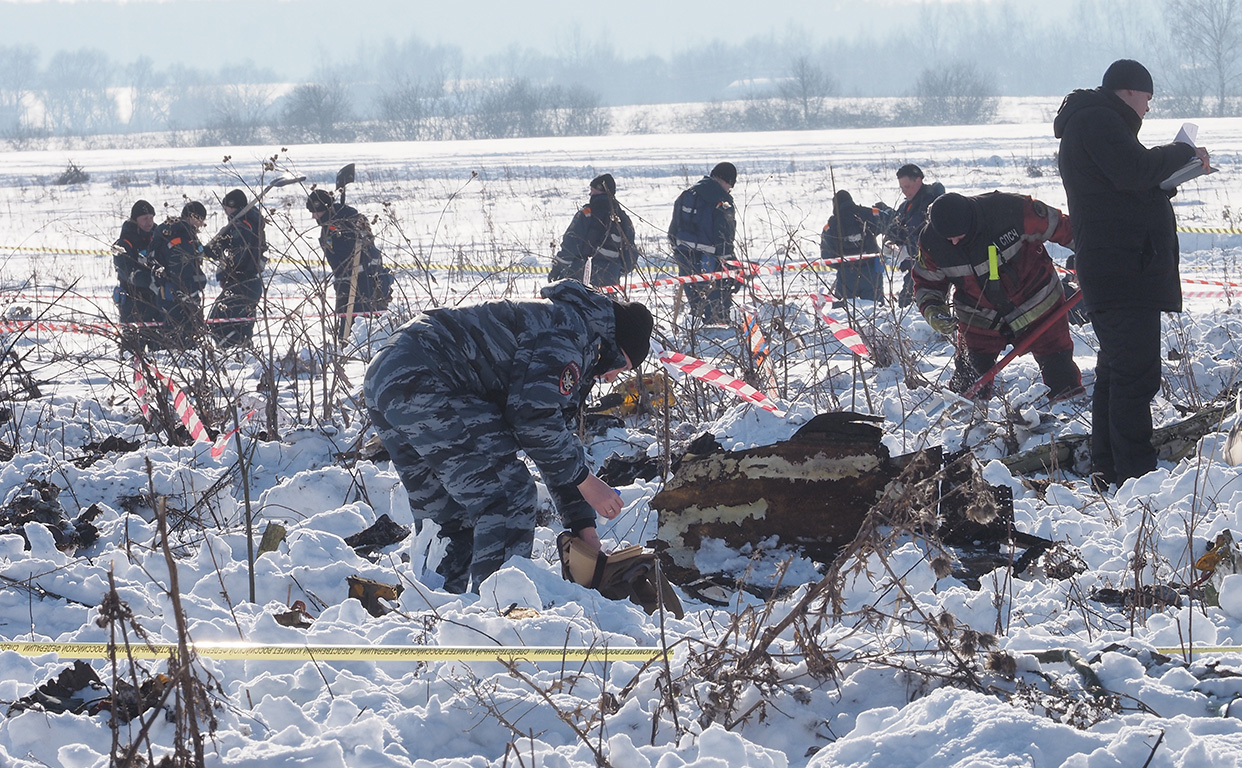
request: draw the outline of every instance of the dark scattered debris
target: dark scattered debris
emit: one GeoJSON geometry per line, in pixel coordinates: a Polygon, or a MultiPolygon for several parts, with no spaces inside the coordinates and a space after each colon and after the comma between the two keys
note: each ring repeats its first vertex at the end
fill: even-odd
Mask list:
{"type": "MultiPolygon", "coordinates": [[[[712,435],[702,435],[689,446],[675,475],[651,503],[661,513],[657,547],[667,576],[701,599],[722,604],[738,588],[754,593],[758,586],[746,584],[737,574],[701,574],[693,567],[694,555],[704,538],[718,539],[740,552],[748,545],[774,537],[779,545],[793,547],[820,564],[830,564],[844,546],[853,541],[869,512],[896,482],[911,490],[925,484],[927,496],[911,499],[915,525],[935,534],[954,554],[932,562],[939,576],[951,575],[977,589],[979,576],[1002,566],[1019,575],[1040,559],[1055,542],[1015,529],[1011,488],[986,484],[968,452],[944,457],[938,446],[903,456],[890,457],[875,416],[842,412],[821,414],[805,424],[789,441],[742,451],[724,452],[712,435]]],[[[1073,568],[1065,554],[1065,568],[1073,568]]]]}
{"type": "Polygon", "coordinates": [[[1166,607],[1180,608],[1182,604],[1181,596],[1176,588],[1168,585],[1145,585],[1139,588],[1128,588],[1120,590],[1111,588],[1094,589],[1089,595],[1089,599],[1102,604],[1125,608],[1162,609],[1166,607]]]}
{"type": "Polygon", "coordinates": [[[164,674],[147,677],[137,688],[124,680],[117,680],[115,692],[110,692],[92,667],[84,661],[78,659],[72,666],[64,669],[54,678],[37,687],[34,692],[14,702],[9,708],[7,714],[28,710],[48,712],[95,715],[108,710],[119,722],[128,722],[164,701],[164,692],[171,680],[164,674]]]}
{"type": "Polygon", "coordinates": [[[72,461],[78,468],[87,468],[109,453],[130,453],[136,451],[142,444],[138,441],[130,441],[118,436],[108,436],[101,441],[88,443],[82,446],[83,454],[72,461]]]}
{"type": "Polygon", "coordinates": [[[274,615],[275,621],[282,626],[298,628],[308,628],[312,626],[313,618],[307,611],[306,605],[303,601],[299,600],[292,603],[289,611],[278,613],[274,615]]]}
{"type": "Polygon", "coordinates": [[[345,538],[345,542],[361,557],[369,557],[384,548],[402,541],[410,535],[410,528],[395,523],[387,514],[382,514],[373,525],[363,531],[345,538]]]}
{"type": "Polygon", "coordinates": [[[25,532],[26,524],[32,522],[40,523],[50,531],[60,551],[72,553],[91,546],[98,540],[98,529],[92,524],[102,510],[97,504],[93,504],[73,519],[69,518],[59,501],[60,488],[46,481],[29,478],[24,487],[17,492],[6,506],[0,509],[0,533],[10,533],[20,535],[26,543],[26,550],[31,546],[25,532]]]}
{"type": "Polygon", "coordinates": [[[53,179],[53,184],[60,186],[85,183],[90,180],[90,174],[71,160],[69,162],[66,169],[53,179]]]}
{"type": "Polygon", "coordinates": [[[358,599],[372,616],[381,617],[390,611],[380,600],[396,601],[405,588],[399,584],[388,584],[355,575],[347,576],[348,592],[348,598],[358,599]]]}

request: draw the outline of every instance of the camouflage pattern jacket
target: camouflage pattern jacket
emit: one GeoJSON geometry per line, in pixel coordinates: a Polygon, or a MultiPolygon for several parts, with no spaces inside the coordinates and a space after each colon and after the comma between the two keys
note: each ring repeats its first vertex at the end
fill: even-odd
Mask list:
{"type": "Polygon", "coordinates": [[[579,529],[585,524],[594,526],[594,513],[576,488],[590,473],[582,443],[569,425],[568,413],[578,407],[584,387],[589,388],[597,375],[625,365],[625,357],[615,341],[614,301],[573,280],[562,280],[542,288],[542,300],[499,300],[461,307],[432,309],[405,324],[397,333],[417,333],[424,347],[436,353],[439,375],[452,391],[477,396],[500,406],[521,447],[539,469],[568,528],[579,529]]]}

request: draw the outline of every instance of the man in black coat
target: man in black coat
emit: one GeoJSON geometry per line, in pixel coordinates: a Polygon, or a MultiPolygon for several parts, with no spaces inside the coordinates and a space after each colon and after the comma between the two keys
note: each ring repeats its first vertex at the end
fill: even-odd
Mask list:
{"type": "Polygon", "coordinates": [[[391,299],[393,275],[383,264],[382,254],[376,245],[367,219],[353,207],[335,201],[330,193],[318,188],[308,196],[307,208],[321,228],[319,240],[328,264],[332,270],[335,295],[335,309],[338,320],[336,330],[337,339],[343,341],[347,331],[352,325],[352,318],[358,314],[378,312],[386,309],[391,299]]]}
{"type": "Polygon", "coordinates": [[[549,282],[570,278],[599,287],[619,284],[623,276],[636,268],[638,254],[636,249],[634,225],[615,199],[616,183],[611,174],[602,174],[591,181],[589,202],[576,213],[563,237],[561,246],[549,275],[549,282]],[[590,275],[586,276],[586,268],[590,263],[590,275]]]}
{"type": "MultiPolygon", "coordinates": [[[[162,320],[152,272],[153,263],[150,251],[155,225],[154,207],[147,200],[137,200],[132,207],[130,216],[122,225],[121,232],[112,249],[118,284],[113,296],[117,304],[120,323],[150,323],[162,320]]],[[[139,353],[143,351],[150,329],[127,327],[121,333],[123,349],[139,353]]]]}
{"type": "Polygon", "coordinates": [[[247,204],[246,194],[240,189],[234,189],[225,195],[221,202],[228,221],[207,247],[204,254],[218,262],[216,275],[221,291],[210,312],[210,319],[216,321],[227,319],[243,318],[237,322],[210,324],[209,329],[219,346],[226,347],[249,343],[252,337],[256,311],[263,294],[262,273],[266,259],[263,254],[266,249],[265,222],[257,206],[252,207],[243,214],[238,215],[247,204]]]}
{"type": "MultiPolygon", "coordinates": [[[[839,189],[834,196],[834,212],[821,234],[821,258],[826,259],[880,253],[876,235],[881,231],[881,212],[875,208],[865,208],[856,204],[848,191],[839,189]]],[[[838,299],[860,298],[882,303],[884,295],[884,270],[882,261],[878,255],[873,257],[847,261],[834,265],[837,274],[834,292],[838,299]]]]}
{"type": "Polygon", "coordinates": [[[197,235],[205,224],[206,210],[201,202],[191,201],[184,206],[180,217],[170,217],[155,230],[151,247],[164,324],[163,344],[172,350],[193,348],[201,336],[205,325],[203,315],[203,291],[207,282],[202,267],[203,247],[197,235]]]}
{"type": "MultiPolygon", "coordinates": [[[[716,165],[709,174],[680,194],[676,201],[668,235],[681,276],[687,276],[724,271],[726,262],[733,258],[736,227],[735,209],[731,191],[737,180],[737,168],[727,161],[716,165]]],[[[702,282],[687,283],[684,288],[691,314],[711,325],[726,325],[730,323],[732,296],[737,284],[733,277],[702,282]]]]}
{"type": "Polygon", "coordinates": [[[938,182],[925,184],[923,171],[916,164],[908,163],[901,166],[896,173],[900,189],[905,199],[895,210],[880,201],[875,206],[881,213],[881,222],[885,226],[884,241],[899,248],[898,266],[905,274],[898,301],[899,306],[906,307],[913,303],[914,287],[911,271],[919,252],[918,241],[925,224],[927,210],[932,201],[945,193],[944,185],[938,182]]]}
{"type": "Polygon", "coordinates": [[[1054,135],[1060,139],[1059,165],[1074,229],[1077,273],[1085,305],[1099,342],[1092,412],[1092,482],[1099,488],[1145,474],[1156,467],[1157,456],[1152,444],[1151,401],[1159,390],[1161,312],[1181,312],[1182,304],[1176,224],[1170,200],[1173,192],[1161,189],[1162,182],[1197,156],[1206,168],[1208,152],[1181,142],[1146,149],[1137,138],[1154,89],[1150,73],[1139,62],[1122,59],[1109,66],[1098,89],[1074,91],[1065,98],[1054,121],[1054,135]]]}

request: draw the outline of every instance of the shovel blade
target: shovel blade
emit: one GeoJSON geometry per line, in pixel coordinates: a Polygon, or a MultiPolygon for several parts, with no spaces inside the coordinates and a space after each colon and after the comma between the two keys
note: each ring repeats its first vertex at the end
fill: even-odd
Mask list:
{"type": "Polygon", "coordinates": [[[336,189],[342,189],[347,185],[355,181],[355,163],[350,163],[340,169],[336,177],[335,185],[336,189]]]}

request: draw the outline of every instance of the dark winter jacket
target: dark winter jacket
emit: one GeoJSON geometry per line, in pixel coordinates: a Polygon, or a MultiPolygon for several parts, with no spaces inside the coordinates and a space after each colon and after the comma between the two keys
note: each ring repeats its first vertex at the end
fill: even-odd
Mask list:
{"type": "Polygon", "coordinates": [[[918,239],[926,221],[926,212],[929,204],[946,191],[942,183],[937,182],[932,184],[923,184],[915,196],[905,201],[892,211],[885,233],[886,240],[902,247],[903,252],[909,255],[916,255],[918,250],[918,239]]]}
{"type": "Polygon", "coordinates": [[[582,278],[587,258],[593,257],[592,285],[605,285],[595,277],[629,273],[636,266],[638,254],[635,245],[635,231],[630,219],[608,192],[590,195],[589,202],[576,213],[564,235],[551,275],[553,280],[568,277],[582,278]],[[610,260],[608,267],[601,268],[600,260],[610,260]]]}
{"type": "Polygon", "coordinates": [[[191,223],[178,217],[171,217],[162,224],[155,227],[151,250],[154,262],[163,269],[163,280],[159,288],[163,289],[163,300],[169,301],[181,294],[186,297],[200,294],[206,286],[206,277],[202,267],[203,247],[198,238],[197,231],[191,223]]]}
{"type": "Polygon", "coordinates": [[[591,386],[595,376],[626,365],[624,355],[617,345],[612,300],[571,279],[547,285],[541,292],[542,300],[495,300],[474,305],[429,310],[402,326],[396,334],[416,334],[422,347],[435,357],[437,374],[448,392],[473,395],[496,404],[528,457],[537,465],[568,527],[575,529],[594,524],[594,512],[575,488],[590,474],[583,447],[568,422],[567,413],[579,406],[581,388],[591,386]]]}
{"type": "Polygon", "coordinates": [[[1075,230],[1077,272],[1086,310],[1120,307],[1180,311],[1182,306],[1176,226],[1169,193],[1160,189],[1160,183],[1194,157],[1194,148],[1181,142],[1146,149],[1137,138],[1143,119],[1111,90],[1077,90],[1066,96],[1054,121],[1054,135],[1061,140],[1058,161],[1075,230]]]}
{"type": "Polygon", "coordinates": [[[675,249],[687,254],[693,252],[727,258],[733,254],[736,223],[733,198],[718,181],[706,175],[700,181],[681,193],[676,201],[673,215],[668,232],[669,239],[675,249]]]}
{"type": "Polygon", "coordinates": [[[265,223],[262,215],[256,206],[225,226],[212,241],[208,257],[217,260],[217,278],[222,289],[227,290],[242,282],[261,276],[265,260],[264,253],[267,247],[265,235],[265,223]]]}
{"type": "Polygon", "coordinates": [[[120,235],[115,244],[122,250],[114,252],[113,259],[119,283],[122,289],[129,292],[149,290],[153,283],[149,260],[149,250],[154,234],[154,229],[150,232],[144,232],[134,220],[126,220],[122,225],[120,235]]]}
{"type": "Polygon", "coordinates": [[[858,206],[847,191],[841,190],[836,193],[834,200],[834,213],[829,219],[821,234],[821,257],[826,258],[879,252],[876,235],[881,231],[880,213],[877,209],[858,206]]]}
{"type": "Polygon", "coordinates": [[[954,290],[954,303],[958,322],[997,332],[1012,338],[1064,302],[1063,290],[1052,260],[1042,243],[1051,241],[1071,248],[1075,237],[1068,216],[1028,196],[994,192],[968,198],[974,209],[974,228],[956,246],[929,227],[925,227],[919,239],[919,258],[913,269],[916,303],[922,313],[932,304],[947,305],[950,285],[954,290]],[[995,247],[998,279],[990,279],[990,249],[995,247]]]}
{"type": "Polygon", "coordinates": [[[361,260],[360,274],[370,274],[378,270],[382,263],[382,254],[376,246],[367,218],[350,206],[335,202],[321,226],[320,243],[336,282],[348,283],[351,278],[355,248],[359,248],[361,260]]]}

